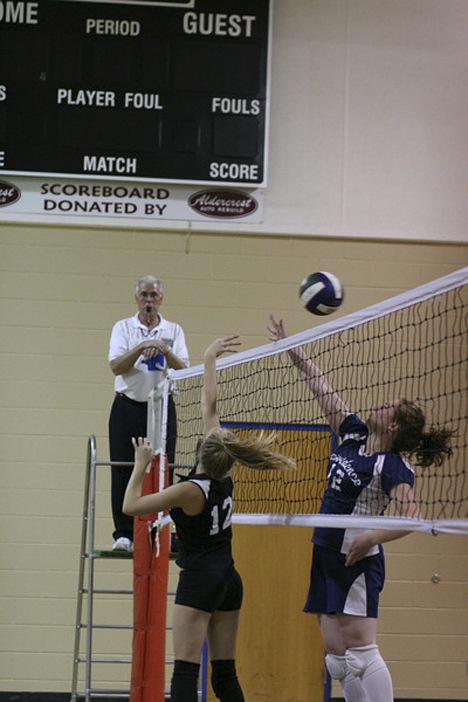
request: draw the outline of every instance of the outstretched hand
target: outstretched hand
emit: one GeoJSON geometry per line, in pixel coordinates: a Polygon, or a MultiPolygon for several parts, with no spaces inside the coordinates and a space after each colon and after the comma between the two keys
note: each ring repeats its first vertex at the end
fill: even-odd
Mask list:
{"type": "Polygon", "coordinates": [[[151,462],[153,449],[152,442],[148,438],[144,437],[138,437],[138,439],[132,436],[132,443],[135,450],[135,467],[139,467],[146,470],[147,465],[151,462]]]}
{"type": "Polygon", "coordinates": [[[214,341],[209,345],[205,351],[205,356],[214,356],[216,359],[224,353],[234,353],[238,351],[235,347],[241,345],[241,341],[236,341],[239,337],[239,335],[231,335],[226,337],[220,338],[214,341]]]}
{"type": "Polygon", "coordinates": [[[270,325],[266,327],[270,334],[270,341],[277,341],[286,338],[288,335],[284,327],[283,320],[275,318],[273,314],[270,314],[270,325]]]}

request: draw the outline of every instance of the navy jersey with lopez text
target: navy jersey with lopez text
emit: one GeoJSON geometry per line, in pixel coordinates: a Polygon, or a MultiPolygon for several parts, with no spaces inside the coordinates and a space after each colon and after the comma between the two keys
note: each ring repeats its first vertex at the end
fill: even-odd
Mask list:
{"type": "Polygon", "coordinates": [[[220,481],[214,480],[203,474],[192,474],[187,479],[201,489],[206,500],[204,509],[201,514],[194,516],[189,516],[180,508],[170,509],[170,514],[176,526],[177,534],[179,538],[179,548],[177,563],[181,568],[196,570],[220,570],[227,569],[233,566],[233,561],[231,548],[232,534],[231,522],[232,516],[232,498],[233,484],[230,476],[220,481]]]}
{"type": "MultiPolygon", "coordinates": [[[[327,474],[328,485],[323,498],[320,514],[361,515],[382,515],[390,501],[390,490],[396,485],[406,483],[413,487],[414,483],[414,472],[409,463],[397,453],[385,452],[366,454],[365,446],[368,435],[368,427],[355,415],[348,415],[340,426],[341,443],[335,452],[330,457],[327,474]]],[[[327,548],[346,554],[355,536],[366,529],[348,528],[344,529],[319,527],[314,530],[313,542],[327,548]]],[[[378,552],[377,545],[366,555],[372,555],[378,552]]]]}

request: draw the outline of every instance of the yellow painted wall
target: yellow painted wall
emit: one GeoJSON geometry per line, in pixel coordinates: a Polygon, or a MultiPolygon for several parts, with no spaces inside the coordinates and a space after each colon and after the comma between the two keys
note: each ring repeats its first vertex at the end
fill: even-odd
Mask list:
{"type": "MultiPolygon", "coordinates": [[[[245,349],[267,342],[265,327],[270,310],[284,316],[292,333],[320,323],[300,308],[296,291],[303,276],[313,270],[331,269],[346,282],[346,299],[341,316],[460,268],[468,263],[468,245],[455,245],[310,238],[197,234],[190,237],[182,233],[2,224],[0,230],[1,301],[0,374],[1,563],[0,606],[1,618],[0,691],[66,691],[70,689],[87,436],[96,434],[100,460],[107,460],[107,419],[113,395],[113,378],[107,363],[109,333],[115,320],[134,313],[132,285],[141,274],[153,273],[163,277],[167,288],[162,313],[184,327],[193,364],[201,362],[203,349],[215,335],[240,332],[245,349]]],[[[394,678],[396,697],[440,699],[465,699],[467,549],[465,538],[413,536],[388,547],[388,573],[380,624],[380,641],[394,678]],[[441,582],[435,586],[430,579],[434,569],[440,570],[441,582]]],[[[98,485],[97,544],[110,546],[112,529],[108,469],[103,466],[98,485]]],[[[128,686],[129,668],[106,667],[104,677],[113,688],[128,686]]],[[[117,598],[106,606],[115,622],[131,617],[131,606],[117,598]]],[[[290,579],[295,593],[303,589],[310,564],[301,561],[290,579]]],[[[128,563],[105,565],[114,580],[128,582],[128,563]]],[[[127,647],[113,636],[105,638],[102,649],[127,647]]],[[[286,656],[298,646],[296,640],[278,641],[286,656]]],[[[288,592],[287,606],[301,612],[305,591],[293,603],[288,592]]]]}

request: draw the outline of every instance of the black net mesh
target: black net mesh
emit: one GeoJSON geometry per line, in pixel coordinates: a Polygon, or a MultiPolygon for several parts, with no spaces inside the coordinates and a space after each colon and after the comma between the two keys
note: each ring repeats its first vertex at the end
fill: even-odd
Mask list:
{"type": "MultiPolygon", "coordinates": [[[[336,438],[325,422],[318,404],[287,354],[287,348],[301,346],[309,357],[322,369],[331,385],[351,410],[366,420],[373,406],[386,400],[406,398],[417,403],[426,416],[426,427],[450,427],[453,431],[452,456],[439,467],[421,468],[415,465],[415,494],[420,506],[421,520],[467,520],[467,328],[468,274],[464,275],[458,278],[450,289],[435,282],[424,299],[410,293],[394,307],[390,301],[374,314],[372,307],[360,314],[335,320],[331,332],[328,324],[274,344],[223,361],[218,364],[218,411],[223,424],[243,437],[258,431],[276,431],[278,450],[296,459],[298,468],[281,473],[252,471],[238,465],[233,471],[235,512],[240,514],[313,515],[318,512],[325,487],[328,459],[336,438]]],[[[188,374],[184,371],[171,374],[177,379],[178,435],[176,472],[183,473],[194,463],[196,441],[202,433],[200,402],[203,368],[199,367],[188,374]]],[[[387,516],[394,514],[390,507],[387,516]]]]}

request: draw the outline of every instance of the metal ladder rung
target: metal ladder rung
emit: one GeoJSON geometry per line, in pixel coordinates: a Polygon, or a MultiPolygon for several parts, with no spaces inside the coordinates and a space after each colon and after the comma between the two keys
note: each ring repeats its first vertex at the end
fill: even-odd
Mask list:
{"type": "MultiPolygon", "coordinates": [[[[133,630],[133,625],[121,624],[123,625],[113,624],[97,624],[93,623],[92,626],[93,629],[108,629],[129,630],[133,630]]],[[[89,624],[85,623],[81,623],[80,626],[83,629],[87,629],[89,624]]]]}
{"type": "Polygon", "coordinates": [[[80,657],[76,660],[81,663],[87,662],[88,660],[92,663],[102,663],[106,664],[108,663],[112,664],[117,663],[121,663],[128,664],[132,662],[132,658],[118,658],[96,657],[91,657],[89,660],[87,657],[80,657]]]}
{"type": "Polygon", "coordinates": [[[86,697],[88,694],[94,697],[111,698],[119,698],[126,699],[130,697],[130,691],[112,690],[96,689],[92,688],[85,692],[76,692],[76,697],[86,697]]]}
{"type": "MultiPolygon", "coordinates": [[[[93,595],[98,594],[116,594],[129,595],[133,595],[133,590],[124,590],[104,589],[93,589],[93,595]]],[[[89,594],[89,590],[87,589],[83,589],[82,592],[84,594],[89,594]]]]}
{"type": "Polygon", "coordinates": [[[95,551],[92,553],[87,553],[83,554],[85,558],[89,558],[89,560],[98,561],[102,558],[109,561],[129,561],[133,560],[133,553],[128,553],[124,551],[95,551]]]}

